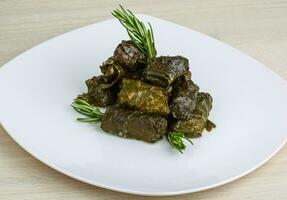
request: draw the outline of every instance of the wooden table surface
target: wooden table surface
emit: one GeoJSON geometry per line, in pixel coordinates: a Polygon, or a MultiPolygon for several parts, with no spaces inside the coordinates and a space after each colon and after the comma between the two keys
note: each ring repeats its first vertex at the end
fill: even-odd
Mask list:
{"type": "MultiPolygon", "coordinates": [[[[27,153],[12,140],[0,126],[0,200],[18,199],[25,200],[37,199],[66,200],[79,199],[83,200],[90,199],[118,199],[184,199],[217,200],[267,199],[280,200],[287,199],[287,145],[268,162],[254,172],[232,183],[213,189],[197,193],[172,197],[143,197],[106,190],[83,183],[68,177],[46,166],[27,153]]],[[[121,4],[135,12],[148,14],[175,22],[207,34],[245,52],[266,65],[285,79],[287,79],[287,0],[281,0],[194,0],[147,0],[143,1],[121,1],[121,4]]],[[[0,0],[0,66],[22,52],[52,37],[79,27],[111,18],[110,11],[118,6],[118,1],[106,0],[19,0],[0,0]]]]}

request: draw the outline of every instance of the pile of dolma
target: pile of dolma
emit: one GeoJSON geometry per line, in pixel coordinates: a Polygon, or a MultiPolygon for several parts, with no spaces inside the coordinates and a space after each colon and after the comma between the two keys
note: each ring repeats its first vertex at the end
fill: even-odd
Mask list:
{"type": "Polygon", "coordinates": [[[208,119],[210,110],[212,109],[212,98],[210,94],[200,91],[198,86],[191,79],[191,73],[189,70],[189,63],[188,59],[182,56],[157,56],[157,52],[152,28],[150,24],[147,26],[141,21],[130,11],[121,6],[113,11],[112,14],[121,23],[128,33],[130,40],[121,42],[114,51],[113,55],[106,60],[100,67],[102,74],[91,78],[86,81],[87,88],[87,92],[77,97],[72,104],[73,109],[86,116],[77,120],[87,122],[101,123],[101,127],[104,131],[118,136],[140,140],[151,143],[158,141],[165,136],[172,147],[182,153],[185,148],[184,140],[192,142],[189,138],[200,137],[205,129],[210,132],[216,125],[208,119]],[[105,113],[101,112],[98,107],[106,107],[105,113]]]}
{"type": "Polygon", "coordinates": [[[118,136],[152,142],[158,141],[169,132],[179,132],[184,133],[186,137],[200,137],[204,129],[209,131],[215,126],[212,122],[208,120],[209,113],[212,107],[212,98],[210,94],[199,91],[199,87],[191,80],[191,73],[189,70],[189,63],[188,59],[181,56],[162,56],[149,59],[137,47],[132,41],[122,41],[116,48],[113,55],[104,62],[100,67],[102,75],[92,77],[86,81],[88,92],[78,96],[90,104],[99,107],[106,107],[106,111],[101,120],[101,128],[105,131],[118,136]]]}

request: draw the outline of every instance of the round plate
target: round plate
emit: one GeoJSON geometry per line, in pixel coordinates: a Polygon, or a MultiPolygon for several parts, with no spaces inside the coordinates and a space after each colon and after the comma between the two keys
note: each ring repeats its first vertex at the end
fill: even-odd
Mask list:
{"type": "Polygon", "coordinates": [[[286,82],[259,63],[246,55],[212,38],[186,28],[150,16],[140,15],[141,19],[153,25],[159,55],[183,55],[189,59],[194,81],[199,85],[202,91],[211,92],[214,102],[210,117],[217,125],[216,129],[210,133],[205,132],[202,138],[194,139],[194,146],[189,145],[183,155],[170,147],[165,139],[154,144],[148,144],[140,141],[125,139],[110,135],[101,131],[98,125],[83,123],[74,120],[79,115],[70,106],[73,98],[86,90],[84,80],[100,73],[98,66],[110,56],[119,42],[127,37],[126,32],[116,20],[110,20],[88,26],[62,35],[36,46],[17,57],[0,69],[0,117],[1,123],[15,141],[31,154],[54,169],[79,180],[101,187],[124,192],[145,195],[171,195],[187,193],[203,190],[221,185],[236,179],[252,171],[269,159],[286,143],[287,128],[286,123],[287,103],[287,88],[286,82]]]}

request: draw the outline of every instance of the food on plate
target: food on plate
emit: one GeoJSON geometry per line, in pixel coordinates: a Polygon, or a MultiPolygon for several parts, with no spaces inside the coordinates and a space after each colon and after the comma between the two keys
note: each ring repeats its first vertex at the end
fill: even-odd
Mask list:
{"type": "Polygon", "coordinates": [[[123,137],[138,139],[148,142],[154,142],[162,138],[165,134],[167,130],[168,123],[166,118],[158,114],[150,114],[135,110],[126,109],[122,108],[118,105],[112,105],[107,108],[103,116],[101,126],[102,129],[107,132],[123,137]]]}
{"type": "Polygon", "coordinates": [[[190,78],[190,73],[189,73],[184,76],[181,77],[176,80],[172,87],[173,87],[172,94],[170,98],[170,106],[173,118],[178,119],[189,119],[192,115],[193,111],[195,108],[197,100],[197,96],[199,89],[199,88],[190,78]]]}
{"type": "Polygon", "coordinates": [[[114,85],[124,76],[125,72],[121,65],[116,61],[112,58],[109,58],[108,60],[103,63],[100,67],[101,71],[104,75],[103,77],[104,81],[101,85],[102,90],[103,89],[106,89],[111,87],[114,85]]]}
{"type": "Polygon", "coordinates": [[[145,83],[139,80],[129,79],[123,78],[120,84],[120,92],[118,93],[117,102],[120,105],[126,107],[133,108],[149,113],[156,113],[164,115],[169,115],[170,111],[168,103],[169,95],[169,90],[156,86],[145,83]]]}
{"type": "Polygon", "coordinates": [[[209,131],[214,127],[213,123],[208,120],[209,113],[212,107],[212,97],[207,93],[200,92],[197,96],[196,101],[195,109],[191,113],[191,114],[188,118],[184,119],[178,119],[180,120],[175,119],[171,124],[172,129],[175,131],[179,132],[183,132],[188,137],[200,137],[204,129],[208,126],[207,130],[209,131]]]}
{"type": "Polygon", "coordinates": [[[186,147],[186,141],[192,144],[190,138],[201,136],[204,130],[210,131],[215,128],[215,124],[209,120],[209,114],[212,108],[212,98],[210,94],[205,92],[200,91],[198,85],[191,80],[191,73],[188,59],[180,55],[170,56],[157,56],[153,31],[151,25],[147,26],[136,17],[131,11],[127,10],[121,6],[112,12],[113,16],[118,19],[127,31],[130,40],[123,40],[115,49],[113,55],[99,66],[103,75],[94,76],[86,81],[88,91],[77,97],[72,104],[73,109],[86,116],[82,118],[78,118],[79,121],[88,122],[101,123],[101,129],[109,133],[126,138],[131,138],[151,143],[153,143],[161,139],[165,136],[172,147],[182,153],[186,147]],[[105,112],[101,112],[98,107],[102,107],[106,108],[105,112]]]}
{"type": "Polygon", "coordinates": [[[86,84],[88,89],[88,92],[83,94],[78,97],[85,100],[91,104],[95,106],[104,107],[114,104],[116,102],[118,87],[117,85],[114,85],[107,88],[106,87],[105,79],[103,75],[99,75],[101,76],[95,76],[90,79],[86,80],[86,84]]]}
{"type": "Polygon", "coordinates": [[[188,59],[185,58],[181,56],[161,56],[152,59],[149,61],[143,73],[143,77],[146,82],[163,87],[167,87],[174,81],[188,71],[189,67],[188,59]]]}
{"type": "Polygon", "coordinates": [[[114,52],[113,58],[117,61],[123,66],[127,69],[131,71],[135,71],[145,67],[147,60],[147,58],[145,54],[139,50],[133,42],[129,40],[127,41],[123,40],[117,47],[114,52]]]}

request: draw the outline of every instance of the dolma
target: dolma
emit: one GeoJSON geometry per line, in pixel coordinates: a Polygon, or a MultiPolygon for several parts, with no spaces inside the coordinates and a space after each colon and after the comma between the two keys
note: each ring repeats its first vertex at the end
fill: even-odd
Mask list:
{"type": "Polygon", "coordinates": [[[95,106],[104,107],[114,104],[116,101],[118,89],[118,85],[117,84],[110,87],[106,89],[103,89],[101,85],[105,83],[105,79],[103,75],[99,76],[95,76],[90,79],[87,80],[86,83],[88,90],[88,92],[81,95],[79,95],[79,98],[86,100],[89,103],[95,106]]]}
{"type": "Polygon", "coordinates": [[[167,130],[167,121],[164,117],[157,115],[147,114],[140,111],[135,111],[122,108],[117,105],[113,105],[108,107],[102,119],[101,128],[105,131],[122,137],[131,138],[142,140],[148,142],[154,142],[162,138],[165,134],[167,130]]]}
{"type": "Polygon", "coordinates": [[[188,71],[189,67],[188,59],[185,58],[181,56],[160,56],[162,57],[157,57],[149,61],[145,70],[144,69],[143,77],[144,81],[148,82],[149,83],[163,87],[167,87],[179,77],[181,76],[188,71]]]}
{"type": "Polygon", "coordinates": [[[190,119],[184,120],[175,120],[172,124],[171,126],[173,130],[180,132],[184,132],[187,137],[200,137],[204,129],[204,128],[208,127],[210,131],[213,125],[214,127],[214,124],[208,120],[209,113],[212,107],[212,97],[207,93],[200,92],[197,96],[196,105],[194,110],[190,119]]]}
{"type": "Polygon", "coordinates": [[[134,71],[125,70],[124,78],[133,79],[142,80],[142,77],[143,71],[141,68],[140,70],[134,71]]]}
{"type": "Polygon", "coordinates": [[[123,78],[120,87],[120,91],[118,95],[117,103],[123,106],[131,108],[135,108],[145,112],[152,113],[158,113],[163,115],[167,115],[171,112],[168,106],[168,102],[170,90],[166,89],[156,86],[145,83],[139,80],[136,80],[123,78]]]}
{"type": "Polygon", "coordinates": [[[112,58],[109,58],[108,60],[103,63],[100,67],[101,71],[103,74],[103,80],[100,86],[102,89],[106,89],[113,86],[115,84],[124,76],[125,72],[121,65],[116,61],[112,58]]]}
{"type": "Polygon", "coordinates": [[[107,88],[110,87],[114,84],[120,81],[123,77],[132,79],[136,79],[141,80],[143,69],[140,69],[135,71],[131,71],[124,68],[123,68],[121,64],[112,57],[111,57],[100,66],[101,72],[102,72],[104,76],[104,80],[105,84],[101,84],[102,89],[103,88],[107,88]]]}
{"type": "Polygon", "coordinates": [[[196,101],[198,90],[199,92],[199,87],[195,84],[193,82],[190,78],[190,73],[189,73],[175,81],[173,85],[172,95],[170,99],[170,107],[172,114],[173,117],[177,119],[187,119],[191,118],[192,114],[193,111],[196,105],[196,101]]]}
{"type": "Polygon", "coordinates": [[[114,52],[113,58],[117,61],[124,67],[131,71],[134,71],[144,67],[146,65],[147,59],[147,58],[144,53],[141,52],[132,41],[125,41],[123,40],[116,48],[114,52]]]}

